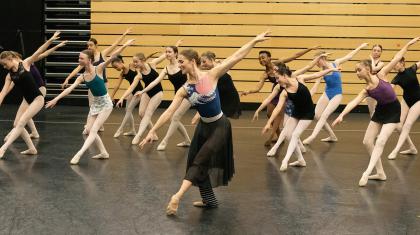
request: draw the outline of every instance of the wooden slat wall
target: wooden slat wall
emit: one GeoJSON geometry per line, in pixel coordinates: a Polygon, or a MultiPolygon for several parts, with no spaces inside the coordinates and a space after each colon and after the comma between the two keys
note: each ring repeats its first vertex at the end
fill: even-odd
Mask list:
{"type": "MultiPolygon", "coordinates": [[[[291,1],[249,0],[204,0],[196,1],[176,0],[172,1],[166,0],[151,1],[143,0],[92,0],[92,37],[98,39],[101,48],[108,47],[127,27],[133,27],[134,33],[127,38],[136,38],[136,45],[125,50],[123,55],[128,63],[132,55],[138,52],[148,54],[157,51],[162,51],[164,46],[173,44],[180,38],[184,39],[183,46],[196,49],[199,53],[209,50],[214,51],[220,59],[225,58],[258,33],[270,28],[273,32],[273,38],[269,41],[260,44],[242,61],[231,70],[231,74],[239,91],[247,90],[255,86],[263,70],[257,59],[259,50],[270,50],[274,59],[291,55],[302,49],[316,45],[322,45],[325,50],[333,53],[332,58],[341,57],[364,42],[383,45],[382,61],[388,61],[410,39],[420,35],[420,2],[416,0],[301,0],[291,1]]],[[[370,48],[359,53],[349,62],[343,65],[343,86],[345,95],[342,103],[346,105],[364,86],[355,76],[354,67],[358,60],[368,58],[370,48]]],[[[261,93],[242,97],[242,102],[260,102],[270,92],[271,84],[266,84],[261,93]]],[[[414,46],[406,56],[407,66],[420,60],[420,46],[414,46]]],[[[296,69],[304,66],[314,57],[312,52],[288,64],[291,68],[296,69]]],[[[171,99],[173,95],[173,87],[166,79],[162,84],[166,91],[163,99],[171,99]]],[[[118,72],[109,67],[108,74],[111,79],[110,88],[114,87],[118,72]]],[[[129,84],[124,84],[116,96],[120,96],[129,84]]],[[[315,99],[319,97],[324,88],[323,83],[315,99]]],[[[394,74],[390,74],[387,80],[391,80],[394,74]]],[[[166,63],[162,63],[158,68],[163,68],[166,63]]],[[[400,96],[401,91],[397,90],[400,96]]]]}

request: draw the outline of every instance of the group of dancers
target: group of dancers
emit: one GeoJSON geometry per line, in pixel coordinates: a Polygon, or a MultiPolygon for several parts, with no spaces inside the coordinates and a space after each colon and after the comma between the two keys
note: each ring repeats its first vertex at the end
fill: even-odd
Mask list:
{"type": "Polygon", "coordinates": [[[0,63],[9,72],[5,79],[5,84],[0,94],[0,105],[14,86],[23,93],[23,100],[16,115],[13,127],[0,150],[0,159],[4,158],[7,149],[18,137],[22,137],[28,147],[22,154],[34,155],[38,152],[30,138],[40,138],[32,119],[43,107],[51,108],[83,82],[88,88],[90,108],[83,134],[87,135],[83,145],[71,160],[70,164],[78,164],[85,151],[94,143],[100,151],[92,159],[106,159],[110,157],[98,133],[113,110],[113,100],[123,81],[127,80],[130,85],[114,106],[121,107],[126,99],[125,115],[113,137],[133,136],[132,144],[144,147],[147,143],[158,141],[157,130],[170,120],[169,130],[156,149],[163,152],[177,129],[184,139],[176,146],[189,148],[186,174],[178,191],[171,197],[166,211],[168,215],[176,214],[179,203],[185,192],[193,185],[199,188],[202,200],[192,204],[198,207],[213,208],[219,206],[212,188],[228,184],[235,172],[234,165],[231,124],[228,118],[237,118],[241,115],[240,95],[249,95],[260,91],[267,80],[273,84],[271,93],[255,112],[254,119],[258,119],[259,113],[266,107],[269,119],[261,132],[272,131],[265,145],[270,145],[277,138],[276,142],[266,156],[274,156],[283,140],[288,140],[289,144],[279,171],[286,171],[289,166],[306,167],[303,155],[306,150],[305,145],[312,144],[323,127],[330,135],[321,141],[334,142],[339,140],[331,128],[341,122],[346,114],[367,98],[371,108],[371,119],[363,141],[371,157],[367,168],[359,182],[359,186],[365,186],[369,179],[387,180],[380,158],[385,144],[392,132],[396,129],[400,132],[399,142],[388,158],[395,159],[405,141],[411,146],[402,154],[417,154],[417,149],[409,137],[410,129],[420,114],[420,87],[416,74],[420,61],[406,69],[403,57],[409,47],[420,40],[415,38],[406,44],[387,65],[380,60],[382,46],[374,45],[370,58],[357,63],[355,70],[358,78],[367,84],[355,99],[349,103],[330,127],[327,121],[330,115],[337,109],[343,97],[340,66],[369,45],[365,42],[344,57],[329,61],[329,53],[321,51],[317,53],[312,61],[305,67],[293,71],[285,64],[311,51],[319,49],[319,45],[308,48],[288,58],[272,61],[270,51],[259,51],[259,62],[265,69],[255,89],[238,93],[228,72],[233,66],[246,57],[255,45],[270,38],[269,31],[259,34],[226,59],[218,60],[214,52],[208,51],[200,55],[193,49],[178,50],[182,40],[171,46],[167,46],[162,54],[155,58],[138,53],[133,56],[132,63],[126,64],[121,54],[124,49],[134,44],[133,38],[123,42],[132,29],[128,29],[109,47],[100,52],[97,40],[92,38],[87,42],[88,48],[79,53],[78,67],[64,80],[62,93],[45,103],[44,98],[46,94],[45,83],[34,63],[66,44],[66,40],[51,49],[47,48],[60,37],[58,31],[27,59],[12,51],[3,51],[0,55],[0,63]],[[175,95],[170,105],[153,125],[152,117],[162,100],[163,90],[161,83],[165,76],[173,84],[175,95]],[[192,141],[180,119],[192,106],[198,111],[192,121],[197,124],[192,141]],[[110,65],[120,73],[116,86],[109,96],[105,69],[110,65]],[[312,97],[317,91],[322,78],[326,84],[325,90],[315,106],[312,97]],[[315,118],[317,122],[311,135],[302,141],[300,137],[315,118]],[[396,84],[404,90],[403,99],[400,104],[393,89],[396,84]],[[133,111],[139,105],[140,126],[136,132],[133,111]],[[393,69],[398,73],[390,84],[385,77],[393,69]],[[157,65],[166,59],[170,62],[158,74],[157,65]],[[310,74],[305,73],[317,65],[321,71],[310,74]],[[306,81],[315,80],[313,87],[308,89],[306,81]],[[294,152],[298,160],[288,163],[294,152]],[[72,84],[68,84],[70,79],[81,73],[72,84]],[[32,133],[26,130],[26,125],[32,133]],[[282,122],[284,127],[279,129],[282,122]]]}

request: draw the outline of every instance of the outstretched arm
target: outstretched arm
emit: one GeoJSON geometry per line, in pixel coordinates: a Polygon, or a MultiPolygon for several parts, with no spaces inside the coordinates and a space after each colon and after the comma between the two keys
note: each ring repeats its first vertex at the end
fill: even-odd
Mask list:
{"type": "Polygon", "coordinates": [[[154,87],[160,83],[167,74],[166,69],[164,68],[156,79],[154,80],[147,86],[142,90],[139,92],[142,94],[149,91],[154,88],[154,87]]]}
{"type": "Polygon", "coordinates": [[[156,131],[168,121],[170,120],[174,113],[179,107],[182,103],[183,99],[187,97],[187,94],[185,90],[185,89],[180,88],[177,92],[171,104],[170,105],[159,118],[155,124],[149,132],[146,138],[144,138],[142,142],[139,144],[142,149],[146,143],[150,143],[151,142],[156,131]]]}
{"type": "Polygon", "coordinates": [[[311,86],[310,93],[312,97],[317,92],[322,79],[321,77],[317,79],[312,87],[311,86]]]}
{"type": "MultiPolygon", "coordinates": [[[[162,62],[163,62],[166,57],[166,55],[165,50],[159,57],[155,58],[149,62],[150,66],[152,66],[155,70],[156,68],[156,66],[162,62]]],[[[175,44],[175,45],[173,46],[178,47],[182,44],[183,40],[181,39],[179,39],[175,44]]]]}
{"type": "Polygon", "coordinates": [[[342,122],[345,115],[347,115],[352,110],[368,96],[367,91],[366,89],[363,89],[358,95],[357,97],[347,104],[345,108],[337,118],[332,124],[332,126],[334,126],[342,122]]]}
{"type": "Polygon", "coordinates": [[[132,28],[131,27],[127,29],[126,30],[111,46],[101,51],[101,53],[103,57],[104,58],[108,57],[108,55],[112,53],[117,46],[123,41],[126,36],[127,35],[132,32],[132,28]]]}
{"type": "MultiPolygon", "coordinates": [[[[116,105],[117,107],[121,107],[124,100],[128,95],[132,93],[137,86],[141,79],[142,79],[142,76],[139,70],[137,74],[134,78],[133,81],[130,85],[129,87],[120,98],[116,105]]],[[[138,92],[134,95],[140,95],[138,92]]]]}
{"type": "Polygon", "coordinates": [[[121,85],[123,80],[122,75],[123,72],[121,72],[121,74],[119,76],[117,85],[114,87],[111,95],[111,100],[114,100],[114,97],[116,93],[119,89],[121,85]]]}
{"type": "Polygon", "coordinates": [[[318,45],[318,46],[311,47],[298,52],[295,54],[289,57],[281,59],[274,61],[275,62],[280,62],[287,63],[292,61],[304,55],[313,50],[319,49],[321,46],[318,45]]]}
{"type": "Polygon", "coordinates": [[[279,100],[279,101],[272,113],[270,117],[262,131],[262,133],[266,133],[269,129],[271,126],[274,120],[280,113],[284,104],[285,104],[287,97],[286,89],[285,91],[284,89],[280,95],[279,100]]]}
{"type": "Polygon", "coordinates": [[[51,53],[55,51],[61,47],[65,46],[68,41],[62,41],[62,42],[52,48],[51,48],[44,52],[40,55],[38,57],[36,61],[35,62],[43,59],[50,55],[51,53]]]}
{"type": "Polygon", "coordinates": [[[259,92],[262,88],[264,84],[267,77],[267,74],[265,73],[263,73],[259,80],[257,85],[254,89],[246,91],[241,92],[240,96],[246,96],[246,95],[259,92]]]}
{"type": "Polygon", "coordinates": [[[210,70],[209,73],[210,77],[217,80],[224,74],[228,71],[236,64],[246,56],[257,43],[265,41],[269,39],[269,33],[271,33],[267,31],[258,35],[246,44],[239,49],[233,54],[227,58],[220,64],[210,70]]]}
{"type": "Polygon", "coordinates": [[[45,108],[50,108],[54,107],[59,100],[64,97],[71,93],[75,88],[83,82],[83,80],[82,75],[80,75],[71,86],[67,88],[63,91],[57,96],[52,100],[48,101],[45,106],[45,108]]]}
{"type": "Polygon", "coordinates": [[[336,59],[334,63],[335,63],[337,67],[342,64],[348,61],[362,49],[368,46],[368,43],[364,43],[362,44],[357,48],[352,51],[345,56],[340,58],[336,59]]]}
{"type": "Polygon", "coordinates": [[[297,76],[305,73],[309,70],[313,68],[317,63],[321,57],[325,57],[331,54],[332,53],[324,53],[314,58],[309,64],[302,68],[292,73],[292,76],[297,76]]]}
{"type": "Polygon", "coordinates": [[[68,84],[69,80],[75,76],[81,71],[83,67],[79,65],[65,78],[65,79],[63,83],[61,84],[61,88],[64,89],[68,84]]]}
{"type": "Polygon", "coordinates": [[[47,40],[44,44],[35,51],[34,54],[29,57],[23,60],[29,66],[40,59],[37,58],[50,46],[52,42],[58,39],[59,39],[60,31],[56,31],[51,38],[47,40]]]}
{"type": "Polygon", "coordinates": [[[301,81],[303,80],[304,82],[315,79],[322,77],[331,72],[335,71],[339,71],[339,69],[337,68],[328,68],[328,69],[320,71],[315,73],[309,74],[304,74],[297,76],[297,79],[301,81]]]}
{"type": "Polygon", "coordinates": [[[98,74],[103,74],[103,72],[106,68],[111,62],[113,58],[120,54],[125,48],[133,44],[135,40],[133,39],[129,40],[127,40],[126,43],[113,52],[111,56],[110,57],[106,57],[105,61],[98,65],[97,68],[98,74]]]}
{"type": "Polygon", "coordinates": [[[381,69],[377,74],[378,77],[384,79],[385,77],[395,66],[402,58],[408,50],[409,47],[414,44],[420,40],[420,37],[416,37],[408,42],[393,58],[390,62],[381,69]]]}
{"type": "Polygon", "coordinates": [[[267,107],[270,102],[279,94],[280,90],[280,85],[276,85],[273,90],[267,98],[265,99],[264,100],[255,112],[253,117],[253,121],[256,120],[258,120],[258,116],[259,112],[263,110],[266,106],[267,107]]]}
{"type": "Polygon", "coordinates": [[[10,77],[10,74],[7,74],[5,78],[5,82],[4,85],[0,94],[0,107],[4,100],[4,99],[7,95],[12,89],[14,87],[14,83],[12,81],[10,77]]]}

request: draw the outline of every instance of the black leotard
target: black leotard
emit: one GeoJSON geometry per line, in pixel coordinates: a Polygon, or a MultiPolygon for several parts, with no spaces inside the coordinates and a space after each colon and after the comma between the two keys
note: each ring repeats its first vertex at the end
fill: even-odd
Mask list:
{"type": "Polygon", "coordinates": [[[391,83],[397,85],[401,86],[403,90],[403,96],[404,100],[407,104],[409,107],[413,106],[416,102],[420,100],[420,87],[419,82],[416,75],[417,67],[416,63],[410,67],[408,68],[407,68],[403,71],[398,73],[391,83]]]}
{"type": "Polygon", "coordinates": [[[183,86],[186,82],[187,80],[187,76],[186,74],[182,74],[182,71],[180,70],[177,72],[173,74],[169,74],[167,67],[166,66],[166,70],[169,81],[173,84],[175,93],[177,92],[179,88],[183,86]]]}
{"type": "MultiPolygon", "coordinates": [[[[137,71],[132,71],[134,70],[129,69],[127,73],[122,75],[123,78],[128,81],[130,85],[133,83],[134,79],[137,75],[137,71]]],[[[137,91],[139,91],[143,90],[143,87],[140,80],[137,85],[132,92],[133,96],[137,91]]]]}
{"type": "Polygon", "coordinates": [[[315,106],[314,106],[310,92],[306,86],[299,82],[298,83],[298,88],[296,93],[290,93],[286,90],[288,97],[293,103],[294,105],[294,109],[292,113],[292,117],[293,117],[300,120],[300,119],[305,120],[312,120],[314,119],[315,111],[315,106]]]}
{"type": "MultiPolygon", "coordinates": [[[[156,79],[159,75],[156,70],[154,70],[149,64],[150,70],[150,72],[146,75],[145,76],[142,72],[142,79],[145,84],[145,88],[146,87],[156,79]]],[[[163,90],[161,83],[160,82],[150,90],[146,92],[149,97],[151,98],[155,95],[163,90]]]]}
{"type": "Polygon", "coordinates": [[[19,88],[28,104],[32,103],[35,98],[42,95],[37,84],[36,84],[35,80],[30,72],[25,70],[25,69],[23,65],[20,61],[17,72],[15,72],[9,71],[11,79],[16,86],[18,88],[19,88]]]}

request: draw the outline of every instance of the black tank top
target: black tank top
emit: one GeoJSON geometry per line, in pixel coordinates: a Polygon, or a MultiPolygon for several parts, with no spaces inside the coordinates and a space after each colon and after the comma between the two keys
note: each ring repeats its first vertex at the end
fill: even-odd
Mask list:
{"type": "Polygon", "coordinates": [[[183,86],[186,82],[187,80],[187,76],[186,74],[182,74],[182,72],[180,69],[177,73],[173,74],[169,74],[167,67],[166,66],[166,70],[169,81],[173,84],[175,93],[177,92],[179,88],[183,86]]]}
{"type": "MultiPolygon", "coordinates": [[[[159,75],[156,70],[154,70],[149,64],[150,70],[150,72],[146,75],[145,76],[142,72],[142,79],[146,87],[158,77],[159,75]]],[[[161,83],[158,84],[150,90],[146,92],[150,98],[151,98],[158,93],[162,91],[163,91],[163,89],[161,85],[161,83]]]]}
{"type": "Polygon", "coordinates": [[[18,66],[18,68],[17,72],[15,72],[9,71],[11,79],[16,86],[22,93],[22,94],[25,99],[29,104],[32,103],[35,98],[41,95],[42,96],[41,91],[40,93],[39,88],[34,79],[30,71],[26,71],[22,63],[21,61],[18,66]]]}
{"type": "MultiPolygon", "coordinates": [[[[133,83],[134,79],[137,75],[137,71],[132,71],[134,70],[129,69],[127,73],[122,75],[123,78],[128,81],[130,85],[133,83]]],[[[140,81],[139,81],[137,85],[132,92],[133,96],[137,91],[141,91],[143,88],[143,87],[140,81]]]]}
{"type": "Polygon", "coordinates": [[[294,109],[291,116],[297,119],[312,120],[314,119],[315,111],[315,106],[314,106],[310,92],[306,86],[299,82],[298,83],[298,88],[296,92],[297,93],[290,93],[286,91],[289,99],[293,102],[294,106],[294,109]]]}

